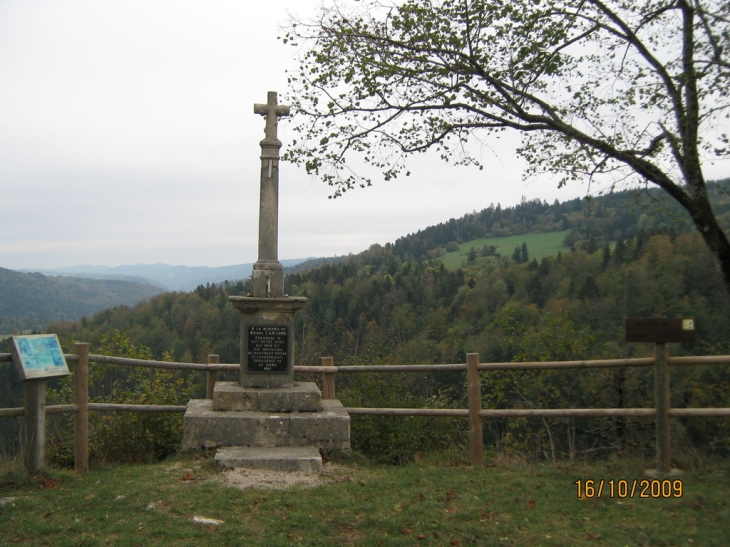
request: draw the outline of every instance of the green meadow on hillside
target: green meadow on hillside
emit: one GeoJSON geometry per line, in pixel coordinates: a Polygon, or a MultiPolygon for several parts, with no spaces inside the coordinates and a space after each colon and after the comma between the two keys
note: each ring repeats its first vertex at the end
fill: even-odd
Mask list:
{"type": "Polygon", "coordinates": [[[440,259],[448,269],[455,269],[463,265],[471,248],[478,251],[485,246],[497,246],[496,252],[503,256],[510,257],[515,247],[520,247],[524,241],[527,245],[530,259],[535,258],[539,260],[546,256],[555,256],[559,252],[564,252],[570,250],[562,242],[568,230],[540,233],[528,233],[514,236],[481,238],[460,244],[460,250],[444,254],[440,259]]]}

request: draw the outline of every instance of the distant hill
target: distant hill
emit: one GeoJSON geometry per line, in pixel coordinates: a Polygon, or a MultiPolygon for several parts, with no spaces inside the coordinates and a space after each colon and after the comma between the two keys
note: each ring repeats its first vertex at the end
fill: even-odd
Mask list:
{"type": "Polygon", "coordinates": [[[38,273],[23,273],[0,268],[0,333],[8,333],[25,329],[43,329],[50,321],[67,320],[75,320],[85,316],[90,316],[103,309],[120,305],[132,305],[162,292],[161,288],[152,284],[113,279],[86,279],[75,277],[48,276],[38,273]]]}
{"type": "MultiPolygon", "coordinates": [[[[114,267],[106,266],[82,265],[44,270],[34,270],[47,275],[81,277],[89,279],[122,280],[146,283],[151,283],[164,290],[185,291],[192,291],[199,285],[244,279],[251,274],[253,263],[245,263],[231,266],[211,267],[200,266],[196,267],[178,265],[174,266],[166,264],[149,264],[123,265],[114,267]]],[[[294,266],[310,259],[305,257],[298,259],[287,259],[279,261],[285,267],[294,266]]],[[[20,270],[28,272],[31,270],[20,270]]]]}
{"type": "MultiPolygon", "coordinates": [[[[676,234],[695,232],[695,228],[685,210],[659,188],[644,189],[617,192],[588,199],[577,199],[549,204],[538,199],[524,200],[518,205],[504,208],[499,204],[424,229],[397,239],[391,246],[394,254],[400,259],[425,260],[442,256],[450,242],[459,245],[461,250],[482,246],[477,240],[484,238],[500,238],[529,234],[567,231],[562,244],[571,248],[578,243],[600,248],[609,242],[636,237],[643,233],[666,231],[676,234]]],[[[713,209],[722,228],[730,232],[730,178],[708,183],[707,187],[713,209]]],[[[509,254],[513,251],[507,244],[505,249],[500,249],[499,254],[509,254]]]]}

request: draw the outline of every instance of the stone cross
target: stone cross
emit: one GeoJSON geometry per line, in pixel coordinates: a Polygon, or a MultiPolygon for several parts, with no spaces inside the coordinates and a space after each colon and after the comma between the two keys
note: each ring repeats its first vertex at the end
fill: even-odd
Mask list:
{"type": "Polygon", "coordinates": [[[275,142],[280,147],[281,143],[277,138],[277,124],[279,116],[289,116],[291,107],[277,104],[277,92],[268,92],[268,100],[267,104],[254,104],[254,113],[266,116],[265,134],[266,138],[261,142],[261,146],[264,147],[264,142],[269,141],[275,142]]]}
{"type": "Polygon", "coordinates": [[[254,104],[254,113],[266,116],[265,137],[260,143],[261,149],[261,177],[259,227],[258,259],[253,267],[252,286],[252,297],[283,297],[283,268],[278,260],[278,174],[279,152],[282,144],[277,137],[277,127],[278,117],[289,115],[291,107],[277,104],[277,92],[268,92],[268,100],[266,104],[254,104]]]}

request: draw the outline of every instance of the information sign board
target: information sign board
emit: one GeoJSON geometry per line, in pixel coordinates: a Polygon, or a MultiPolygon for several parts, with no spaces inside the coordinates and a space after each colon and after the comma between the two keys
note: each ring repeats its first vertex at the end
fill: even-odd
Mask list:
{"type": "Polygon", "coordinates": [[[626,342],[672,343],[691,342],[695,341],[695,327],[693,319],[661,319],[651,318],[649,319],[626,319],[625,325],[626,331],[626,342]]]}
{"type": "Polygon", "coordinates": [[[252,373],[288,373],[289,328],[285,325],[247,325],[246,346],[247,355],[245,372],[252,373]]]}
{"type": "Polygon", "coordinates": [[[68,376],[70,373],[58,339],[55,334],[44,334],[42,335],[31,335],[13,336],[11,348],[14,363],[21,381],[68,376]]]}

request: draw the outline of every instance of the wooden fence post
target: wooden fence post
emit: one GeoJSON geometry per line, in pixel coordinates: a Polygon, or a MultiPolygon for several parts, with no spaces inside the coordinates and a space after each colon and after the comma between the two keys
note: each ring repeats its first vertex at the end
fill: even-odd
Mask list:
{"type": "MultiPolygon", "coordinates": [[[[327,372],[323,374],[323,399],[336,399],[335,384],[335,377],[334,373],[329,373],[327,372]]],[[[321,366],[333,366],[333,357],[321,357],[321,366]]]]}
{"type": "Polygon", "coordinates": [[[469,412],[470,442],[470,458],[472,466],[483,466],[483,444],[482,421],[479,415],[481,408],[481,397],[480,374],[477,367],[479,363],[479,353],[468,353],[467,358],[468,394],[469,412]]]}
{"type": "Polygon", "coordinates": [[[33,475],[38,473],[43,469],[44,461],[45,438],[46,392],[47,383],[46,379],[35,379],[25,381],[25,406],[24,421],[25,467],[28,474],[33,475]]]}
{"type": "Polygon", "coordinates": [[[74,453],[75,470],[79,473],[86,473],[89,469],[89,428],[88,417],[89,413],[88,386],[89,347],[88,343],[74,343],[74,349],[77,359],[74,369],[74,402],[78,408],[75,414],[74,425],[75,436],[74,453]]]}
{"type": "Polygon", "coordinates": [[[670,405],[670,379],[668,365],[668,350],[665,343],[655,343],[655,397],[656,419],[656,447],[657,469],[658,473],[663,474],[669,473],[671,469],[671,443],[669,413],[670,405]]]}
{"type": "MultiPolygon", "coordinates": [[[[208,370],[207,375],[206,398],[209,399],[213,399],[214,395],[214,390],[218,377],[218,370],[208,370]]],[[[215,354],[208,354],[208,364],[220,364],[220,359],[219,355],[215,354]]]]}

